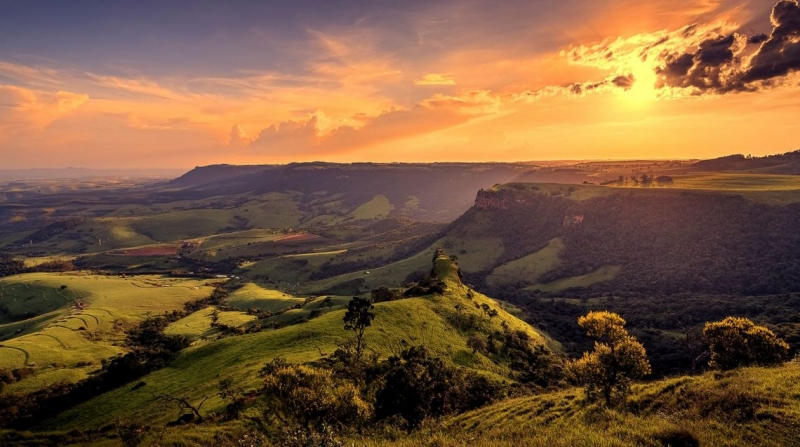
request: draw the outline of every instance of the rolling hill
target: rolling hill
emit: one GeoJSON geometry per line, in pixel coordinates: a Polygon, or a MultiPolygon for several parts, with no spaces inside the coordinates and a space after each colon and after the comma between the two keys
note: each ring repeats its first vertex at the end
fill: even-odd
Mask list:
{"type": "MultiPolygon", "coordinates": [[[[177,417],[171,412],[159,411],[153,396],[166,394],[182,396],[193,402],[209,398],[202,410],[207,415],[224,410],[224,403],[217,395],[216,389],[220,380],[229,377],[246,388],[256,387],[258,380],[257,371],[267,362],[277,357],[299,363],[316,363],[332,353],[348,335],[341,324],[348,297],[334,297],[330,307],[321,298],[304,300],[286,311],[294,302],[292,297],[249,284],[228,296],[227,304],[236,307],[271,309],[281,315],[299,315],[279,321],[269,315],[260,320],[231,316],[227,321],[245,328],[264,325],[263,329],[242,335],[224,336],[210,325],[210,309],[203,309],[171,324],[165,332],[191,336],[194,342],[166,367],[142,377],[140,385],[120,387],[74,407],[40,424],[40,429],[69,431],[73,426],[99,430],[117,418],[130,418],[159,424],[168,422],[177,417]]],[[[510,313],[505,305],[474,291],[461,283],[457,265],[444,255],[435,258],[434,269],[444,292],[375,303],[375,321],[366,333],[368,351],[383,359],[396,354],[409,346],[422,345],[451,365],[462,367],[497,380],[514,381],[514,365],[503,355],[474,351],[468,345],[468,338],[512,331],[524,333],[531,346],[543,353],[557,352],[560,348],[556,342],[510,313]]],[[[220,312],[220,321],[235,311],[220,312]]]]}

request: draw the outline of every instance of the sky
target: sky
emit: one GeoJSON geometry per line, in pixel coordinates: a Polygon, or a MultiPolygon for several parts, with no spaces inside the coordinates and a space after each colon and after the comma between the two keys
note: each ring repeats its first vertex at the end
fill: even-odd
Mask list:
{"type": "Polygon", "coordinates": [[[797,0],[649,0],[507,0],[502,2],[475,0],[226,1],[0,0],[0,168],[184,168],[217,163],[256,164],[322,160],[339,162],[520,161],[540,160],[708,158],[736,153],[758,156],[800,150],[800,7],[797,0]]]}

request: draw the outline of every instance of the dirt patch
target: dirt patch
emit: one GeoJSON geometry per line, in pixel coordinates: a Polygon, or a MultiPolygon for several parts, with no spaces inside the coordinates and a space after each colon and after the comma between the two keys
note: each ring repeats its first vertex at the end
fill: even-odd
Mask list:
{"type": "Polygon", "coordinates": [[[275,239],[275,242],[304,242],[314,240],[322,238],[318,235],[307,233],[303,233],[301,234],[294,234],[285,236],[275,239]]]}
{"type": "Polygon", "coordinates": [[[176,255],[179,247],[175,245],[162,245],[160,246],[154,246],[130,249],[121,250],[113,252],[114,255],[127,256],[172,256],[176,255]]]}

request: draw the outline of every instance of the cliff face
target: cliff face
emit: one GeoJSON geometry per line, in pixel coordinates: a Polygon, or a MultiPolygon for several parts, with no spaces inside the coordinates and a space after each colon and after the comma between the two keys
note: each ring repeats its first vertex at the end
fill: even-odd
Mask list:
{"type": "Polygon", "coordinates": [[[477,209],[485,210],[490,209],[501,209],[505,210],[509,208],[509,197],[503,194],[485,190],[480,190],[476,197],[474,207],[477,209]]]}

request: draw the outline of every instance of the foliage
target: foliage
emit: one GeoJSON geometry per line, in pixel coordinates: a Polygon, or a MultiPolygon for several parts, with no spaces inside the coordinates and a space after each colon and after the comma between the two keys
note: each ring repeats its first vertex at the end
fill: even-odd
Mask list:
{"type": "Polygon", "coordinates": [[[242,387],[231,378],[225,378],[219,382],[219,396],[227,402],[225,409],[226,417],[230,419],[238,419],[245,406],[245,393],[242,387]]]}
{"type": "Polygon", "coordinates": [[[382,385],[376,394],[375,410],[377,419],[382,420],[396,415],[401,417],[409,430],[417,428],[427,419],[465,411],[483,406],[502,396],[502,386],[474,373],[449,366],[441,359],[433,356],[426,348],[419,346],[407,349],[398,356],[393,356],[381,367],[386,370],[382,377],[382,385]]]}
{"type": "Polygon", "coordinates": [[[439,280],[435,276],[425,275],[419,282],[410,284],[403,294],[404,297],[412,297],[423,296],[431,294],[443,295],[445,288],[444,282],[439,280]]]}
{"type": "Polygon", "coordinates": [[[393,301],[402,298],[402,294],[395,290],[389,289],[388,287],[382,286],[371,291],[371,298],[373,303],[378,303],[382,302],[393,301]]]}
{"type": "Polygon", "coordinates": [[[371,408],[361,397],[358,389],[348,382],[337,380],[330,370],[313,368],[309,366],[288,364],[282,359],[278,358],[266,364],[261,371],[262,383],[260,394],[263,400],[263,415],[266,423],[272,427],[283,427],[283,431],[272,433],[275,437],[284,438],[289,434],[296,437],[299,430],[306,437],[313,437],[331,431],[338,433],[346,432],[352,427],[359,427],[371,417],[371,408]]]}
{"type": "Polygon", "coordinates": [[[116,433],[124,447],[137,447],[142,445],[150,430],[148,426],[136,421],[117,419],[115,422],[114,426],[116,433]]]}
{"type": "Polygon", "coordinates": [[[625,321],[618,315],[606,311],[589,313],[578,320],[579,326],[586,331],[588,336],[595,339],[595,348],[593,352],[585,352],[582,358],[569,363],[569,368],[578,382],[585,387],[587,398],[592,401],[602,397],[607,407],[616,399],[623,399],[629,390],[632,380],[640,378],[650,373],[650,367],[644,347],[624,329],[625,321]]]}
{"type": "Polygon", "coordinates": [[[16,260],[11,256],[4,253],[0,253],[0,277],[13,275],[21,273],[24,271],[24,264],[22,261],[16,260]]]}
{"type": "Polygon", "coordinates": [[[360,359],[364,346],[364,333],[367,327],[371,325],[375,315],[373,311],[374,307],[370,300],[357,297],[353,297],[349,303],[343,319],[344,323],[344,329],[354,331],[356,340],[355,353],[355,362],[360,359]]]}
{"type": "Polygon", "coordinates": [[[714,367],[725,370],[743,366],[756,365],[765,366],[779,364],[787,360],[789,347],[787,343],[780,339],[770,330],[762,326],[757,326],[748,318],[728,317],[721,321],[706,323],[703,333],[708,340],[711,351],[711,359],[710,364],[714,367]]]}

